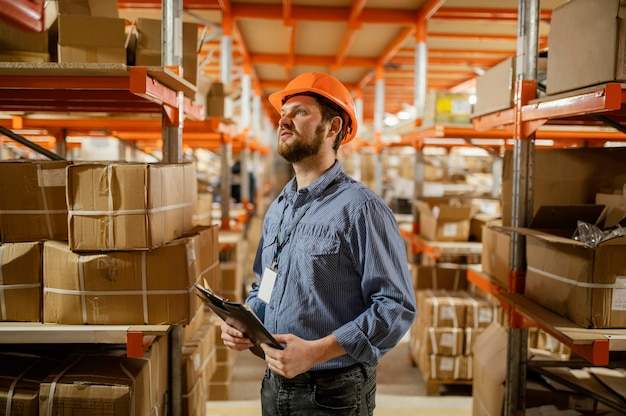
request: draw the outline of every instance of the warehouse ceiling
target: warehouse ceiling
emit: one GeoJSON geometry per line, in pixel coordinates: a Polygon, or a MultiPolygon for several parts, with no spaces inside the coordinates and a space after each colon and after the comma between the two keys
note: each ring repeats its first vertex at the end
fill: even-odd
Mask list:
{"type": "MultiPolygon", "coordinates": [[[[182,0],[183,20],[198,23],[201,42],[197,44],[199,72],[212,81],[222,81],[223,68],[229,67],[226,91],[234,103],[234,117],[240,116],[241,81],[249,73],[254,93],[260,97],[266,113],[276,123],[277,115],[265,97],[285,86],[292,78],[307,70],[331,73],[348,86],[355,97],[362,100],[363,123],[359,127],[358,137],[365,142],[376,136],[373,126],[375,113],[380,116],[379,106],[384,106],[382,117],[400,120],[400,112],[414,114],[403,125],[405,132],[415,128],[416,52],[418,45],[426,45],[426,91],[472,92],[476,77],[501,61],[516,54],[518,43],[518,4],[523,0],[182,0]],[[382,83],[383,99],[376,100],[376,92],[382,83]],[[225,39],[232,39],[232,47],[222,50],[225,39]]],[[[0,0],[0,18],[13,20],[32,31],[44,30],[25,23],[41,25],[45,0],[0,0]],[[18,6],[26,9],[10,13],[10,6],[18,6]]],[[[138,18],[162,19],[162,0],[117,0],[119,16],[127,20],[127,28],[138,18]]],[[[539,50],[546,51],[552,10],[567,0],[540,0],[539,50]]],[[[204,146],[211,149],[219,147],[221,138],[211,137],[190,141],[191,134],[187,125],[184,142],[194,147],[204,146]]],[[[143,137],[143,141],[153,147],[162,137],[160,128],[150,130],[155,138],[143,137]]],[[[199,123],[197,135],[206,135],[209,126],[199,123]]],[[[122,138],[139,143],[133,134],[123,135],[117,130],[122,138]]],[[[382,133],[398,134],[398,130],[390,127],[382,133]]],[[[142,123],[136,128],[148,128],[147,124],[142,123]]],[[[76,127],[77,121],[71,121],[69,127],[76,127]]],[[[264,145],[267,138],[258,137],[264,145]]]]}
{"type": "MultiPolygon", "coordinates": [[[[183,0],[184,20],[199,23],[203,28],[204,41],[199,48],[201,71],[214,80],[220,80],[221,37],[232,27],[233,49],[231,94],[237,95],[242,74],[248,70],[254,91],[263,98],[284,86],[291,78],[305,71],[330,72],[347,85],[356,97],[363,97],[363,124],[371,124],[374,117],[376,79],[384,80],[384,113],[395,115],[402,110],[411,110],[414,102],[415,59],[417,42],[424,29],[427,48],[427,90],[466,91],[472,88],[476,76],[506,58],[516,54],[518,0],[183,0]]],[[[121,16],[131,21],[138,17],[160,18],[162,14],[160,0],[118,0],[121,16]]],[[[541,0],[539,48],[546,49],[551,10],[565,0],[541,0]]],[[[268,106],[267,114],[273,115],[268,106]]]]}

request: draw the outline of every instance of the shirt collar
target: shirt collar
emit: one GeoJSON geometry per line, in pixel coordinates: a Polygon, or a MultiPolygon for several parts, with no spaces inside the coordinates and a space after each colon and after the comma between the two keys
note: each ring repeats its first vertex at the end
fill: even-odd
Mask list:
{"type": "MultiPolygon", "coordinates": [[[[299,192],[300,195],[305,196],[307,200],[309,197],[316,198],[337,178],[342,171],[341,166],[336,159],[332,167],[324,173],[312,184],[306,187],[302,188],[299,192]]],[[[295,177],[290,180],[290,181],[285,188],[282,197],[290,200],[294,198],[297,191],[297,182],[295,177]]]]}

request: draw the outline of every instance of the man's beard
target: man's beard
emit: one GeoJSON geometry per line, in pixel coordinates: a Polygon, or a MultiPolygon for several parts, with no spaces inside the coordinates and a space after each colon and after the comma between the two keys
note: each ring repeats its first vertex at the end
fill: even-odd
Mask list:
{"type": "Polygon", "coordinates": [[[324,140],[324,126],[321,122],[316,129],[312,140],[308,142],[303,141],[301,136],[297,131],[292,130],[294,142],[287,144],[279,141],[277,149],[279,154],[289,163],[296,163],[301,161],[310,156],[316,155],[319,151],[324,140]]]}

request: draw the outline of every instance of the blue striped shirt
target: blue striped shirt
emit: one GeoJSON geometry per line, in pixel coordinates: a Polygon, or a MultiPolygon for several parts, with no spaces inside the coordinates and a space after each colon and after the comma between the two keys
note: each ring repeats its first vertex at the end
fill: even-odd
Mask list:
{"type": "Polygon", "coordinates": [[[312,370],[344,367],[358,362],[374,366],[387,351],[397,344],[409,328],[416,315],[415,296],[409,272],[404,243],[392,212],[377,194],[341,172],[341,165],[336,161],[332,168],[311,185],[296,192],[295,177],[290,181],[270,206],[264,219],[263,230],[254,264],[254,272],[260,280],[265,268],[271,266],[277,247],[277,241],[285,242],[285,235],[304,208],[308,210],[293,230],[278,257],[276,281],[268,304],[257,297],[260,282],[255,282],[246,302],[264,322],[271,333],[280,334],[290,333],[311,341],[333,333],[347,354],[316,366],[312,370]]]}

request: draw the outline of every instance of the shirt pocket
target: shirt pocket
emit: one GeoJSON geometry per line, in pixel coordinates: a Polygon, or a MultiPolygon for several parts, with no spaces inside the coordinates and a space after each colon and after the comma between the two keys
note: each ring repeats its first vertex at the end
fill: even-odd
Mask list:
{"type": "Polygon", "coordinates": [[[335,283],[339,272],[340,248],[340,241],[332,238],[324,237],[315,237],[310,236],[298,238],[295,249],[298,274],[298,277],[305,280],[314,286],[326,286],[335,283]]]}

